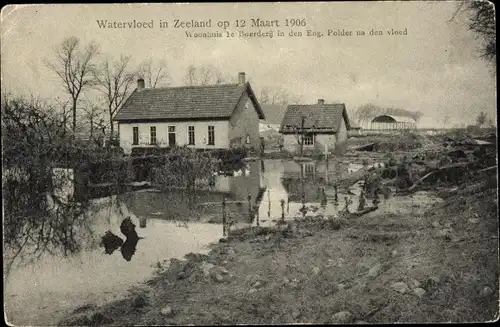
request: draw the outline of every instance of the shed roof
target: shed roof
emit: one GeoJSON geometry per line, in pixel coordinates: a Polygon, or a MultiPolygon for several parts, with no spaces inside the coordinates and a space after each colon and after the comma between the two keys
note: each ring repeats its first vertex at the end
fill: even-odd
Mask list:
{"type": "Polygon", "coordinates": [[[397,123],[395,122],[404,123],[416,123],[416,122],[413,118],[404,116],[388,115],[380,115],[374,118],[373,118],[371,122],[373,123],[377,122],[388,123],[397,123]]]}
{"type": "Polygon", "coordinates": [[[168,120],[213,119],[230,118],[238,103],[245,92],[247,92],[259,116],[259,119],[265,119],[264,114],[249,83],[241,84],[229,84],[209,86],[189,86],[158,88],[136,89],[125,102],[114,118],[115,121],[160,120],[168,120]]]}
{"type": "Polygon", "coordinates": [[[302,117],[304,117],[304,130],[315,132],[336,133],[340,127],[340,124],[343,118],[345,120],[346,128],[350,130],[350,124],[346,109],[344,104],[315,104],[311,105],[289,105],[281,124],[280,131],[282,133],[294,133],[298,130],[300,130],[302,117]]]}

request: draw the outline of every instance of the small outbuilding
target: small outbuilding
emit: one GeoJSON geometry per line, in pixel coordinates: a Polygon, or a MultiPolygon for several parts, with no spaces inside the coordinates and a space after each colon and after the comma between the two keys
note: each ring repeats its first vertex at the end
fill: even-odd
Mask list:
{"type": "Polygon", "coordinates": [[[372,119],[370,123],[370,130],[388,131],[409,130],[413,130],[417,128],[417,122],[412,118],[403,116],[385,115],[380,115],[372,119]]]}
{"type": "Polygon", "coordinates": [[[330,152],[346,142],[347,138],[347,131],[350,130],[350,123],[344,103],[326,104],[323,99],[319,99],[317,104],[307,105],[290,105],[288,106],[281,124],[280,131],[283,136],[285,150],[291,153],[298,153],[302,142],[303,148],[306,152],[313,150],[322,152],[326,151],[330,152]]]}

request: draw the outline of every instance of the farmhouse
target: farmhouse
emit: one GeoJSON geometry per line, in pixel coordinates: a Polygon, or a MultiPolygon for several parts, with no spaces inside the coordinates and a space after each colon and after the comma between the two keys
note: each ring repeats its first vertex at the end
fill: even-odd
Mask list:
{"type": "Polygon", "coordinates": [[[289,105],[281,124],[280,131],[284,137],[284,149],[289,152],[296,153],[300,151],[301,137],[304,137],[303,146],[305,152],[315,150],[323,152],[326,150],[330,152],[347,140],[347,132],[350,128],[349,118],[344,104],[325,104],[323,99],[319,99],[317,104],[309,105],[289,105]]]}
{"type": "Polygon", "coordinates": [[[192,86],[157,88],[144,88],[144,80],[139,78],[137,88],[126,101],[114,118],[118,125],[120,144],[126,154],[130,154],[133,147],[169,147],[185,145],[198,149],[226,149],[237,146],[258,149],[260,144],[259,131],[259,120],[266,118],[249,83],[245,81],[245,73],[238,73],[238,83],[212,86],[192,86]]]}
{"type": "Polygon", "coordinates": [[[388,131],[409,130],[413,130],[417,128],[417,122],[412,118],[403,116],[385,115],[379,115],[371,120],[369,129],[373,130],[382,131],[388,131]]]}

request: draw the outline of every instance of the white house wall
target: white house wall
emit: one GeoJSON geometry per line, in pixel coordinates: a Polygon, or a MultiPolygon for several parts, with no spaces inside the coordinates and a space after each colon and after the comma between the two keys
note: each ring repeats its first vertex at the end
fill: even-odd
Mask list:
{"type": "Polygon", "coordinates": [[[339,144],[344,143],[347,139],[347,130],[345,122],[344,118],[343,120],[342,118],[339,129],[336,135],[337,137],[337,143],[339,144]]]}
{"type": "Polygon", "coordinates": [[[229,141],[231,145],[236,146],[242,145],[248,147],[254,147],[255,150],[259,149],[260,143],[259,118],[256,110],[254,107],[253,103],[249,98],[247,93],[245,93],[240,100],[229,122],[229,141]],[[249,135],[249,144],[246,143],[246,136],[249,135]],[[248,107],[244,106],[248,103],[248,107]]]}
{"type": "MultiPolygon", "coordinates": [[[[304,145],[304,152],[308,152],[312,150],[323,153],[326,146],[327,152],[332,152],[339,145],[346,142],[347,138],[347,130],[344,118],[342,120],[338,132],[329,134],[325,133],[319,134],[314,134],[314,145],[309,145],[311,146],[304,145]]],[[[283,143],[285,151],[293,153],[298,153],[300,150],[300,145],[297,140],[297,136],[294,134],[284,134],[284,143],[283,143]]]]}
{"type": "MultiPolygon", "coordinates": [[[[168,147],[168,126],[175,126],[176,138],[176,143],[180,146],[188,144],[188,126],[195,126],[195,145],[189,147],[205,149],[229,148],[229,136],[228,138],[229,125],[229,121],[185,121],[181,122],[168,122],[146,123],[119,123],[120,145],[126,154],[130,154],[132,147],[155,147],[150,144],[150,126],[156,126],[156,132],[157,146],[164,147],[168,147]],[[214,126],[215,134],[215,145],[208,145],[208,126],[214,126]],[[133,141],[133,127],[139,127],[139,145],[132,145],[133,141]]],[[[258,128],[258,124],[255,126],[258,128]]]]}

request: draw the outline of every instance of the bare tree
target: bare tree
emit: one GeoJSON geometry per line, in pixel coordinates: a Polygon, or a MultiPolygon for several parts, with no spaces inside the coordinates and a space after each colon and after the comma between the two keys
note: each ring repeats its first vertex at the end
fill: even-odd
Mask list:
{"type": "Polygon", "coordinates": [[[3,155],[2,162],[5,169],[2,180],[2,188],[4,197],[4,246],[8,249],[7,272],[16,258],[23,256],[23,252],[28,255],[37,257],[47,251],[63,250],[64,254],[80,250],[78,229],[87,225],[83,214],[87,208],[88,200],[77,201],[71,194],[63,196],[57,192],[70,180],[66,178],[56,179],[52,177],[53,168],[71,166],[70,160],[75,159],[78,149],[73,139],[64,136],[57,108],[48,105],[37,99],[27,99],[20,97],[4,96],[2,100],[2,135],[3,155]]]}
{"type": "Polygon", "coordinates": [[[368,103],[363,105],[362,105],[356,109],[353,116],[356,122],[360,125],[372,119],[378,115],[384,112],[384,109],[378,106],[368,103]]]}
{"type": "Polygon", "coordinates": [[[59,109],[62,119],[61,117],[60,123],[62,128],[62,132],[65,136],[66,133],[67,127],[67,122],[71,113],[71,111],[69,107],[69,100],[63,101],[58,98],[60,97],[56,97],[55,101],[57,104],[57,108],[59,109]]]}
{"type": "Polygon", "coordinates": [[[83,112],[83,116],[86,123],[88,123],[89,130],[90,136],[90,140],[92,141],[94,140],[94,136],[96,129],[97,126],[100,121],[103,120],[103,115],[104,111],[99,106],[94,103],[90,101],[86,101],[83,107],[82,106],[83,112]]]}
{"type": "Polygon", "coordinates": [[[484,125],[487,120],[487,114],[485,112],[481,111],[476,118],[476,125],[479,127],[483,125],[484,125]]]}
{"type": "Polygon", "coordinates": [[[261,90],[259,100],[260,103],[265,104],[278,104],[282,105],[293,104],[297,104],[301,101],[301,96],[296,96],[292,95],[286,91],[283,87],[278,87],[264,86],[261,90]]]}
{"type": "Polygon", "coordinates": [[[230,79],[223,74],[219,69],[211,65],[205,66],[201,66],[197,67],[193,65],[190,65],[187,70],[184,80],[185,84],[190,86],[201,85],[218,85],[222,84],[227,83],[230,79]]]}
{"type": "Polygon", "coordinates": [[[468,7],[470,23],[469,28],[477,34],[482,41],[482,45],[481,56],[492,63],[496,62],[496,26],[495,19],[494,4],[488,1],[468,1],[468,7]]]}
{"type": "Polygon", "coordinates": [[[477,38],[481,40],[482,45],[481,50],[481,57],[496,65],[496,27],[494,5],[491,1],[472,0],[474,1],[461,1],[457,3],[457,8],[449,21],[453,21],[460,12],[464,12],[468,15],[469,24],[468,26],[470,30],[476,33],[477,38]]]}
{"type": "Polygon", "coordinates": [[[89,43],[83,50],[80,50],[80,40],[76,37],[67,37],[55,50],[55,59],[52,61],[46,60],[45,62],[48,68],[55,72],[62,82],[65,92],[70,95],[72,102],[72,117],[73,115],[72,128],[74,133],[76,129],[77,103],[83,91],[91,87],[94,83],[94,77],[95,67],[94,62],[95,58],[98,54],[98,46],[93,42],[89,43]]]}
{"type": "Polygon", "coordinates": [[[100,68],[100,73],[94,75],[97,82],[97,88],[101,93],[107,110],[110,126],[110,138],[113,138],[114,129],[114,125],[112,120],[115,114],[127,98],[130,93],[131,93],[136,73],[129,70],[130,56],[126,56],[122,55],[118,61],[104,61],[100,68]]]}
{"type": "Polygon", "coordinates": [[[163,59],[155,63],[151,57],[140,64],[138,70],[138,76],[145,80],[146,87],[151,88],[155,88],[170,85],[171,79],[168,70],[167,62],[163,59]]]}

